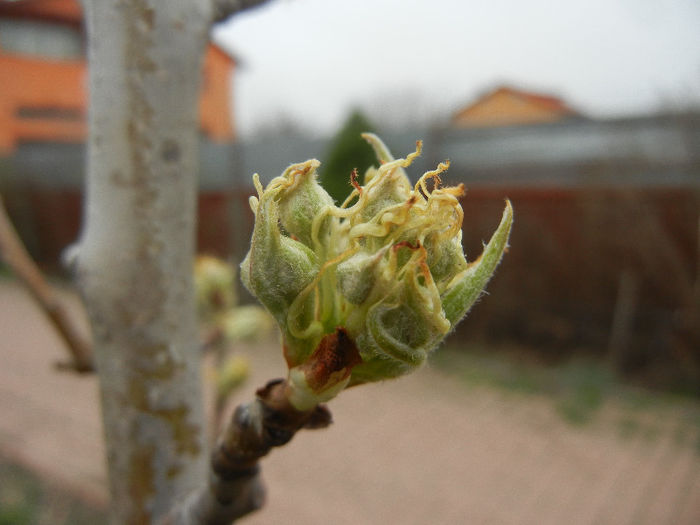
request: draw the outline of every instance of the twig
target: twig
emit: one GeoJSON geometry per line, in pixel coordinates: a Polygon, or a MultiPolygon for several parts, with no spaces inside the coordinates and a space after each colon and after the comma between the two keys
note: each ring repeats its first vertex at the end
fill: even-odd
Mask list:
{"type": "Polygon", "coordinates": [[[8,265],[22,282],[64,340],[71,355],[70,363],[58,365],[64,368],[70,368],[81,373],[90,372],[94,370],[91,347],[80,334],[71,320],[56,293],[43,276],[41,272],[24,247],[6,212],[1,195],[0,198],[0,256],[8,265]]]}
{"type": "Polygon", "coordinates": [[[266,495],[260,474],[259,460],[274,447],[286,445],[301,428],[315,429],[327,427],[331,422],[331,414],[325,406],[320,405],[308,411],[299,411],[290,404],[287,397],[287,383],[283,380],[275,380],[258,390],[254,401],[237,407],[231,420],[219,439],[211,457],[209,483],[195,492],[179,507],[164,520],[160,525],[227,525],[239,518],[262,507],[266,495]]]}
{"type": "Polygon", "coordinates": [[[214,14],[213,22],[221,22],[233,15],[241,11],[261,5],[269,0],[213,0],[214,14]]]}

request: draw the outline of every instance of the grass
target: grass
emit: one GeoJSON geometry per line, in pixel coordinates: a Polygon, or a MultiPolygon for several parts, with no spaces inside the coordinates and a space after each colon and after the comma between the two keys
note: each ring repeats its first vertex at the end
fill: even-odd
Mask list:
{"type": "Polygon", "coordinates": [[[14,277],[13,273],[7,264],[0,260],[0,279],[6,279],[8,280],[14,277]]]}
{"type": "Polygon", "coordinates": [[[656,439],[665,425],[674,425],[675,441],[679,444],[691,444],[700,454],[700,401],[696,398],[688,398],[660,392],[653,392],[624,383],[602,362],[589,359],[575,358],[559,365],[546,365],[523,359],[521,352],[496,350],[475,346],[466,348],[447,347],[439,350],[430,360],[435,367],[458,379],[468,388],[481,387],[495,388],[510,395],[535,396],[549,400],[554,410],[569,424],[579,426],[587,425],[602,417],[603,412],[612,419],[619,435],[626,438],[640,436],[650,439],[656,439]],[[611,410],[602,411],[605,406],[611,410]]]}
{"type": "Polygon", "coordinates": [[[106,513],[89,507],[55,487],[51,486],[26,470],[0,458],[0,525],[91,525],[97,523],[104,523],[108,520],[106,513]]]}
{"type": "Polygon", "coordinates": [[[601,408],[614,383],[614,378],[605,368],[591,361],[577,360],[556,367],[546,366],[526,361],[519,357],[499,352],[472,351],[468,349],[462,350],[447,348],[436,353],[432,361],[438,367],[458,377],[468,386],[491,386],[508,392],[529,395],[545,395],[552,399],[557,410],[565,420],[573,424],[583,424],[591,420],[592,416],[601,408]]]}
{"type": "Polygon", "coordinates": [[[613,375],[604,367],[591,361],[572,361],[558,369],[555,394],[559,397],[556,403],[559,412],[567,421],[576,424],[583,424],[589,422],[597,411],[602,407],[605,401],[611,394],[617,386],[613,375]]]}

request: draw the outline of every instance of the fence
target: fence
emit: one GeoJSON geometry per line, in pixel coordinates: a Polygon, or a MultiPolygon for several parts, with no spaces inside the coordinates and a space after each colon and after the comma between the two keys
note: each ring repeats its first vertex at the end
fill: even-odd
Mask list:
{"type": "MultiPolygon", "coordinates": [[[[409,171],[414,178],[447,157],[452,161],[447,182],[464,182],[469,190],[465,199],[464,242],[468,258],[474,258],[497,225],[505,196],[513,200],[516,216],[510,250],[489,289],[489,294],[462,325],[455,339],[478,336],[528,343],[546,357],[555,358],[565,349],[576,347],[611,356],[620,369],[658,383],[676,382],[697,390],[700,383],[699,213],[700,207],[700,116],[688,115],[606,121],[571,121],[558,124],[483,130],[422,129],[381,134],[397,157],[414,150],[416,138],[424,138],[424,153],[409,171]]],[[[264,184],[291,163],[323,156],[327,142],[288,136],[230,145],[202,144],[198,237],[200,250],[241,260],[247,249],[253,218],[246,201],[252,191],[251,174],[258,171],[264,184]]],[[[82,145],[26,144],[12,158],[0,160],[0,186],[13,219],[34,256],[47,266],[55,266],[62,249],[76,238],[79,230],[83,172],[82,145]]]]}

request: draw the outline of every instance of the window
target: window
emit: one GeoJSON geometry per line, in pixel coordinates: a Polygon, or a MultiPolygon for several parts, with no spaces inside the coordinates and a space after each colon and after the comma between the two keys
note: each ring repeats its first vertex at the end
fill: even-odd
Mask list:
{"type": "Polygon", "coordinates": [[[80,31],[76,28],[69,26],[51,23],[23,20],[5,19],[0,21],[0,48],[5,52],[30,55],[58,59],[77,59],[82,57],[82,37],[80,31]]]}

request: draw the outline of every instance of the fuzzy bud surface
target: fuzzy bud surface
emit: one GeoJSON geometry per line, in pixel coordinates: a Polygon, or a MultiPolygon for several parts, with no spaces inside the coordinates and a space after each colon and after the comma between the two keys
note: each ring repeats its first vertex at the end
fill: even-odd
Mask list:
{"type": "Polygon", "coordinates": [[[347,386],[398,377],[418,368],[476,302],[506,250],[514,213],[508,201],[500,223],[481,256],[471,263],[466,260],[461,244],[463,211],[458,199],[464,194],[463,185],[442,188],[440,176],[450,165],[443,162],[412,185],[404,171],[420,153],[421,143],[417,142],[417,151],[396,161],[381,140],[373,134],[362,134],[377,154],[380,167],[368,169],[362,186],[352,174],[353,192],[339,208],[317,181],[318,160],[312,160],[290,166],[264,189],[254,175],[258,197],[251,197],[250,204],[256,216],[250,251],[241,265],[241,278],[248,289],[272,313],[282,331],[285,358],[289,368],[290,400],[301,411],[333,397],[347,386]]]}

